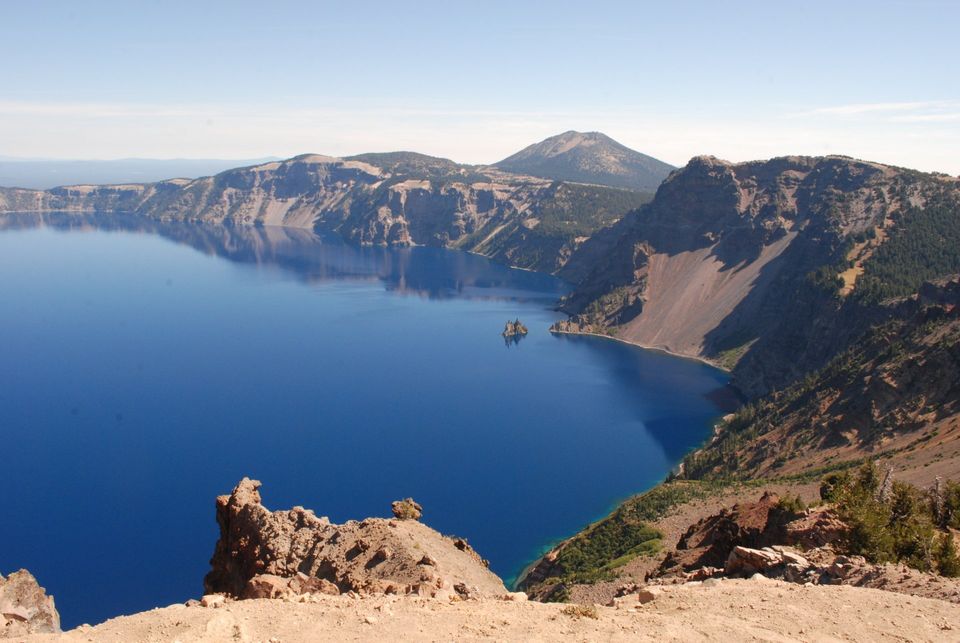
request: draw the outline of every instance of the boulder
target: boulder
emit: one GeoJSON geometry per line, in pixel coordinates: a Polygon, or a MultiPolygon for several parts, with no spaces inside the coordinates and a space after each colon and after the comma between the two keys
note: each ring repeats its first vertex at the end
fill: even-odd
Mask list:
{"type": "Polygon", "coordinates": [[[808,560],[799,554],[782,548],[776,548],[786,565],[793,565],[805,570],[811,566],[808,560]]]}
{"type": "Polygon", "coordinates": [[[378,564],[389,559],[393,556],[392,550],[388,547],[385,546],[378,549],[371,560],[371,563],[378,564]]]}
{"type": "Polygon", "coordinates": [[[809,566],[803,566],[793,563],[787,564],[784,570],[784,580],[793,583],[804,584],[808,582],[811,582],[816,575],[815,571],[811,574],[809,566]]]}
{"type": "Polygon", "coordinates": [[[726,562],[725,571],[726,575],[742,575],[749,576],[759,572],[763,572],[780,566],[784,564],[783,555],[771,549],[753,549],[736,545],[730,553],[726,562]]]}
{"type": "Polygon", "coordinates": [[[847,579],[854,571],[868,566],[866,559],[859,556],[846,556],[842,555],[836,557],[832,563],[824,570],[826,575],[837,580],[842,580],[847,579]]]}
{"type": "Polygon", "coordinates": [[[523,592],[508,592],[503,595],[502,599],[507,601],[518,602],[524,602],[528,601],[528,595],[523,592]]]}
{"type": "Polygon", "coordinates": [[[705,566],[695,570],[687,575],[686,579],[690,581],[703,581],[711,579],[724,573],[724,568],[709,566],[705,566]]]}
{"type": "Polygon", "coordinates": [[[329,580],[320,578],[308,576],[299,571],[296,576],[290,580],[290,590],[297,594],[316,594],[337,595],[341,594],[339,588],[329,580]]]}
{"type": "Polygon", "coordinates": [[[806,550],[831,544],[842,538],[849,530],[848,526],[828,507],[821,507],[809,510],[806,515],[790,522],[786,525],[784,536],[781,542],[801,547],[806,550]]]}
{"type": "Polygon", "coordinates": [[[651,602],[661,595],[663,590],[659,587],[655,586],[646,586],[642,587],[633,585],[634,591],[624,594],[620,592],[629,588],[631,586],[625,586],[618,589],[617,596],[610,601],[607,605],[619,609],[626,609],[651,602]]]}
{"type": "Polygon", "coordinates": [[[0,637],[19,637],[36,633],[57,633],[61,631],[59,616],[55,606],[53,597],[46,594],[44,588],[40,587],[36,579],[26,570],[21,569],[5,578],[0,575],[0,626],[0,637]]]}
{"type": "Polygon", "coordinates": [[[200,606],[207,608],[216,608],[223,607],[226,602],[225,596],[221,594],[206,594],[200,600],[200,606]]]}
{"type": "Polygon", "coordinates": [[[613,607],[619,610],[632,608],[639,604],[639,599],[638,594],[634,593],[615,597],[607,604],[608,607],[613,607]]]}
{"type": "Polygon", "coordinates": [[[281,598],[291,592],[290,583],[291,579],[278,576],[271,574],[262,574],[256,576],[249,580],[240,596],[241,599],[281,598]]]}
{"type": "Polygon", "coordinates": [[[615,591],[615,597],[621,597],[637,593],[644,585],[632,582],[623,584],[617,587],[615,591]]]}
{"type": "Polygon", "coordinates": [[[662,594],[663,589],[653,586],[649,586],[639,590],[637,593],[637,601],[641,604],[645,604],[653,601],[662,594]]]}

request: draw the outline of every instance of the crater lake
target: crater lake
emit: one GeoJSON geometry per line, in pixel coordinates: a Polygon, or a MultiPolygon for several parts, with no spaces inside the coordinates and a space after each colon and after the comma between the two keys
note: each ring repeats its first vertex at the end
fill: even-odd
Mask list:
{"type": "Polygon", "coordinates": [[[0,427],[4,505],[0,545],[0,573],[28,567],[55,598],[65,628],[198,597],[218,533],[213,502],[246,475],[262,481],[263,503],[272,509],[302,505],[337,522],[390,514],[390,501],[411,496],[424,506],[423,522],[444,533],[465,537],[507,582],[550,544],[602,516],[620,499],[653,486],[709,434],[728,376],[710,366],[600,338],[551,335],[547,327],[562,316],[553,309],[569,286],[554,277],[501,266],[473,254],[430,248],[363,248],[294,228],[193,226],[116,215],[0,215],[0,427]],[[501,337],[505,321],[520,318],[530,333],[515,343],[501,337]]]}

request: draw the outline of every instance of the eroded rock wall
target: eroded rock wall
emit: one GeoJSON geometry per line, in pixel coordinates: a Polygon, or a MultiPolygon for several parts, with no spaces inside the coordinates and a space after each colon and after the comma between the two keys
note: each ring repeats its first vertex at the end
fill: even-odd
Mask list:
{"type": "Polygon", "coordinates": [[[261,504],[258,481],[243,478],[230,495],[218,496],[216,506],[220,534],[204,584],[206,594],[222,593],[235,597],[258,596],[265,586],[277,586],[269,577],[295,580],[305,591],[410,594],[429,596],[458,595],[466,597],[503,595],[506,590],[501,580],[487,569],[485,562],[463,539],[444,536],[415,520],[371,518],[337,525],[301,507],[283,511],[270,511],[261,504]],[[323,582],[310,584],[310,579],[323,582]]]}

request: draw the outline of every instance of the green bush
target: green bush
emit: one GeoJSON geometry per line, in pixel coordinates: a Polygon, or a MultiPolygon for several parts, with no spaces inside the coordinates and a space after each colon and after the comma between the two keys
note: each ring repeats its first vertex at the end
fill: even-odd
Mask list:
{"type": "Polygon", "coordinates": [[[952,536],[948,534],[941,539],[941,543],[937,552],[937,556],[940,573],[945,576],[954,577],[960,576],[960,560],[952,536]]]}
{"type": "MultiPolygon", "coordinates": [[[[638,557],[655,555],[663,548],[663,534],[648,524],[661,518],[673,507],[693,499],[705,497],[721,486],[715,483],[673,482],[659,485],[651,490],[627,500],[607,517],[595,523],[560,547],[555,564],[561,575],[544,582],[545,586],[556,582],[558,588],[570,583],[592,583],[614,577],[616,569],[638,557]]],[[[556,594],[566,596],[564,589],[556,594]]]]}
{"type": "Polygon", "coordinates": [[[878,469],[874,463],[868,462],[855,471],[838,472],[825,477],[821,484],[821,494],[824,500],[833,504],[839,516],[850,527],[843,547],[847,553],[862,555],[873,563],[901,562],[922,571],[938,571],[945,575],[958,575],[960,565],[951,535],[938,529],[934,503],[928,494],[908,483],[896,481],[886,489],[878,469]]]}
{"type": "Polygon", "coordinates": [[[806,509],[806,505],[798,494],[792,496],[788,494],[780,498],[777,503],[777,509],[789,516],[793,516],[797,517],[803,515],[806,509]]]}
{"type": "Polygon", "coordinates": [[[944,485],[943,496],[943,514],[941,517],[941,526],[956,529],[960,529],[960,483],[949,481],[944,485]]]}

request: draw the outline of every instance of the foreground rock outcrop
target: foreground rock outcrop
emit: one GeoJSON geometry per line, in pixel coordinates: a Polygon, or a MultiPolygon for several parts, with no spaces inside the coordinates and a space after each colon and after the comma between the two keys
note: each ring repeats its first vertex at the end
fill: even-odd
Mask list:
{"type": "MultiPolygon", "coordinates": [[[[656,575],[687,572],[707,567],[722,570],[729,565],[731,553],[738,548],[760,549],[778,545],[797,546],[805,548],[820,546],[834,542],[845,533],[846,527],[827,509],[819,509],[806,514],[797,514],[785,508],[777,494],[765,492],[758,501],[737,504],[701,520],[690,526],[680,539],[675,549],[666,556],[656,575]]],[[[768,566],[751,564],[745,559],[741,567],[752,567],[749,572],[764,571],[768,566]]],[[[783,561],[783,556],[777,556],[777,564],[783,561]]]]}
{"type": "Polygon", "coordinates": [[[60,620],[52,596],[48,596],[29,571],[21,569],[5,578],[0,575],[0,638],[20,637],[34,633],[55,633],[60,631],[60,620]]]}
{"type": "MultiPolygon", "coordinates": [[[[673,551],[669,552],[655,571],[648,575],[648,582],[673,583],[730,577],[750,578],[758,574],[766,578],[811,585],[852,585],[960,603],[960,579],[918,570],[901,563],[872,563],[862,556],[842,554],[844,543],[850,529],[828,505],[796,512],[789,510],[776,494],[766,493],[757,501],[741,503],[698,521],[688,528],[673,551]]],[[[623,587],[622,594],[634,591],[636,584],[623,587]]]]}
{"type": "MultiPolygon", "coordinates": [[[[236,598],[276,597],[289,594],[414,594],[419,596],[473,598],[504,595],[506,588],[465,540],[444,536],[415,520],[370,518],[338,525],[301,507],[272,512],[261,505],[260,482],[244,478],[231,493],[217,498],[217,519],[221,532],[204,585],[206,594],[223,594],[236,598]]],[[[420,506],[408,499],[403,509],[420,506]]]]}
{"type": "MultiPolygon", "coordinates": [[[[816,551],[800,553],[783,547],[754,549],[735,544],[726,562],[729,569],[694,580],[684,571],[669,583],[625,586],[605,604],[553,604],[528,601],[524,593],[509,593],[464,541],[442,536],[416,520],[422,508],[410,498],[395,503],[398,519],[373,519],[337,525],[300,507],[272,513],[260,503],[259,482],[244,478],[230,494],[217,498],[217,518],[222,530],[205,584],[210,593],[201,598],[57,634],[55,629],[17,631],[18,641],[252,641],[433,640],[729,640],[750,637],[761,640],[941,641],[960,631],[960,606],[939,600],[844,586],[771,580],[765,576],[783,568],[816,569],[821,562],[816,551]],[[750,576],[746,579],[723,578],[723,572],[750,576]]],[[[759,502],[694,525],[688,537],[703,540],[720,531],[754,538],[765,532],[808,537],[816,519],[784,530],[775,495],[769,493],[759,502]]],[[[836,556],[826,573],[844,584],[865,578],[865,560],[836,556]]],[[[25,595],[48,602],[26,571],[16,576],[25,595]]]]}

